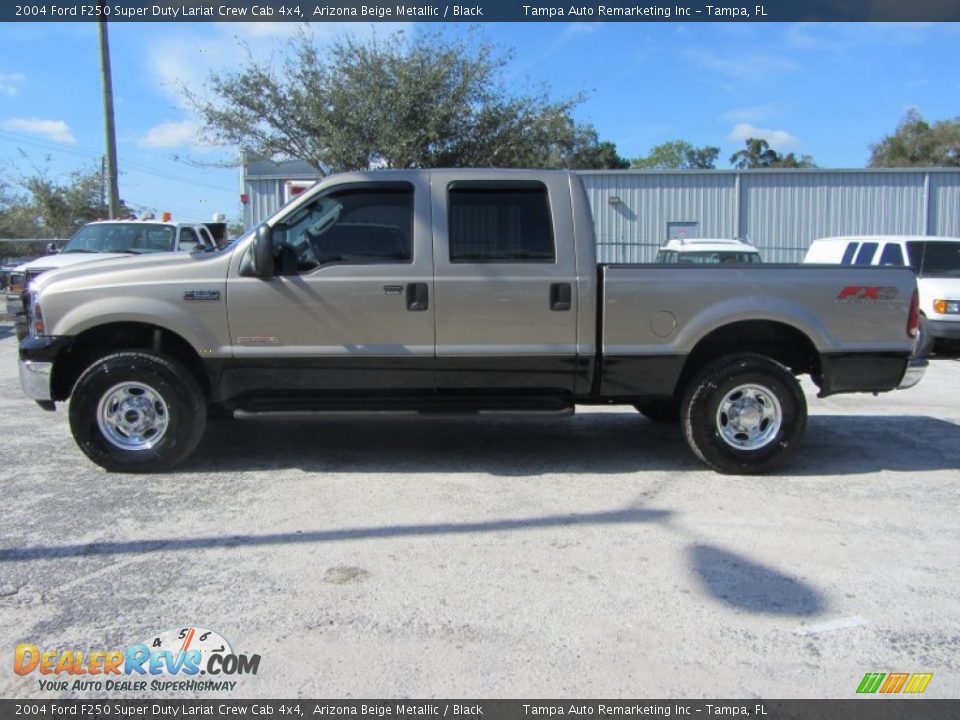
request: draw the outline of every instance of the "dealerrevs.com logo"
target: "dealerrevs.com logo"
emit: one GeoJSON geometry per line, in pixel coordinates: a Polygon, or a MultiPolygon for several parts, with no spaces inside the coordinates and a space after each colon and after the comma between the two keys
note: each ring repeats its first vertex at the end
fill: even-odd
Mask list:
{"type": "Polygon", "coordinates": [[[872,694],[876,693],[887,694],[919,694],[924,692],[933,677],[933,673],[872,673],[868,672],[864,676],[856,692],[860,694],[872,694]]]}
{"type": "Polygon", "coordinates": [[[189,626],[165,631],[122,649],[40,649],[37,645],[25,643],[15,646],[14,670],[17,675],[28,676],[36,673],[40,691],[218,691],[233,691],[239,682],[232,677],[257,674],[262,656],[235,653],[230,643],[217,632],[199,627],[189,626]]]}

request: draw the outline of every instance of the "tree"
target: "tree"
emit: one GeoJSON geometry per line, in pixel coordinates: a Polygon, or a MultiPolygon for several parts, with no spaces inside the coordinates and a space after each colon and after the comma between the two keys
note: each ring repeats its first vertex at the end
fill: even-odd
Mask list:
{"type": "Polygon", "coordinates": [[[655,146],[648,155],[636,158],[631,161],[631,167],[649,169],[713,169],[721,148],[710,146],[697,148],[685,140],[675,140],[655,146]]]}
{"type": "Polygon", "coordinates": [[[571,113],[584,100],[582,96],[553,101],[545,90],[517,96],[505,91],[502,74],[510,59],[484,43],[472,44],[466,40],[449,40],[434,31],[408,39],[401,34],[363,41],[348,37],[333,41],[326,55],[321,55],[308,31],[302,31],[286,50],[279,73],[268,63],[257,62],[249,53],[241,70],[210,74],[207,94],[184,87],[180,89],[204,122],[204,134],[216,143],[236,144],[261,156],[295,158],[310,162],[321,174],[374,167],[399,168],[474,166],[513,167],[607,167],[623,165],[612,143],[600,143],[594,128],[574,122],[571,113]]]}
{"type": "Polygon", "coordinates": [[[16,192],[8,182],[0,179],[0,238],[6,238],[13,239],[20,238],[41,237],[35,233],[38,231],[37,216],[27,196],[16,192]]]}
{"type": "Polygon", "coordinates": [[[782,155],[770,147],[766,140],[757,138],[750,138],[745,141],[745,148],[734,153],[729,159],[732,166],[742,169],[771,168],[812,168],[816,167],[812,157],[808,155],[803,155],[798,158],[792,152],[786,155],[782,155]]]}
{"type": "Polygon", "coordinates": [[[100,170],[90,172],[75,171],[69,175],[67,183],[63,183],[50,179],[44,174],[39,174],[23,179],[22,184],[31,194],[33,207],[53,238],[67,238],[83,225],[92,221],[108,217],[108,206],[101,200],[102,179],[100,170]]]}
{"type": "Polygon", "coordinates": [[[17,238],[67,238],[82,225],[95,220],[107,217],[107,207],[101,199],[102,181],[99,169],[88,171],[74,171],[67,176],[66,181],[51,178],[46,169],[35,169],[32,175],[13,174],[22,191],[17,192],[10,183],[0,183],[0,237],[17,238]]]}
{"type": "Polygon", "coordinates": [[[949,120],[936,121],[932,126],[914,109],[910,109],[906,114],[894,133],[885,137],[878,143],[870,146],[871,152],[870,166],[875,167],[960,166],[960,117],[949,120]]]}

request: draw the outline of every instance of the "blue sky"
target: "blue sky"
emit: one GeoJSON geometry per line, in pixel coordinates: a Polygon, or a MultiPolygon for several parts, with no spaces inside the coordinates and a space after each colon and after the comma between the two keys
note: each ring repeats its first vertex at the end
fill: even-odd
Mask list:
{"type": "MultiPolygon", "coordinates": [[[[929,121],[960,116],[960,24],[761,24],[721,23],[528,23],[480,25],[482,37],[515,53],[505,78],[518,91],[546,83],[557,98],[583,92],[588,96],[576,113],[579,120],[591,123],[628,158],[646,153],[653,145],[675,139],[722,147],[720,167],[748,135],[766,137],[777,150],[811,155],[822,167],[861,167],[868,161],[869,145],[893,130],[908,108],[916,107],[929,121]]],[[[279,51],[296,26],[284,23],[126,23],[110,25],[121,195],[132,206],[171,211],[176,219],[207,220],[215,211],[239,218],[239,170],[201,167],[196,164],[235,161],[234,149],[205,147],[197,142],[196,123],[175,88],[182,82],[199,91],[210,70],[234,67],[242,56],[237,40],[244,40],[255,55],[265,58],[279,51]]],[[[26,24],[0,24],[0,172],[6,178],[45,167],[52,177],[97,166],[103,151],[102,113],[96,26],[90,23],[26,24]]],[[[385,34],[402,28],[394,23],[378,25],[314,24],[319,43],[344,32],[385,34]]],[[[450,24],[442,29],[454,35],[468,32],[471,26],[450,24]]],[[[407,25],[401,29],[415,34],[423,26],[407,25]]]]}

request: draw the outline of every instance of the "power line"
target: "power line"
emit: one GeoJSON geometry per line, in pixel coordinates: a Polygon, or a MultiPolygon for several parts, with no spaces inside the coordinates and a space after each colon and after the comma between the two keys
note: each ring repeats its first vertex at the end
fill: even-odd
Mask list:
{"type": "MultiPolygon", "coordinates": [[[[6,139],[13,142],[20,142],[37,147],[44,150],[53,150],[79,156],[91,157],[99,160],[103,154],[83,148],[67,146],[63,144],[22,135],[22,134],[0,129],[0,139],[6,139]]],[[[121,164],[131,169],[163,179],[225,192],[232,192],[235,190],[193,179],[183,177],[155,169],[136,161],[125,161],[121,164]]]]}

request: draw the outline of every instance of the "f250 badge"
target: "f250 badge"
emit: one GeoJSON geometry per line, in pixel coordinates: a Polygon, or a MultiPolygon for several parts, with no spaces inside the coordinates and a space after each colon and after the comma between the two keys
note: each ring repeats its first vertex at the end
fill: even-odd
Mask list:
{"type": "Polygon", "coordinates": [[[216,290],[189,290],[184,292],[183,300],[190,301],[220,301],[220,291],[216,290]]]}
{"type": "Polygon", "coordinates": [[[892,286],[846,286],[839,293],[836,298],[837,301],[843,303],[871,303],[875,302],[884,303],[894,302],[898,294],[897,288],[892,286]]]}

